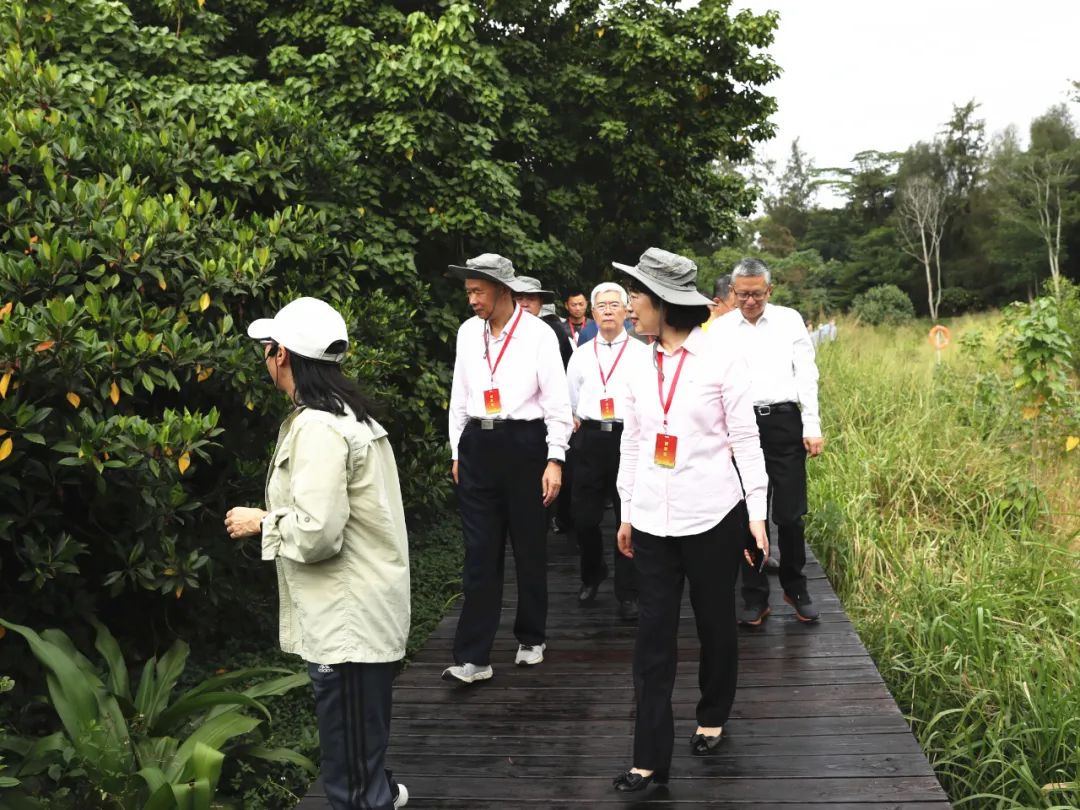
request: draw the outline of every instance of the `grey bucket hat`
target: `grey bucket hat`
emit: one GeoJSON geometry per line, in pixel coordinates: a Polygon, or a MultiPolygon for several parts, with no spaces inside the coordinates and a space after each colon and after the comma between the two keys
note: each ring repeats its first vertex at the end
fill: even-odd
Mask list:
{"type": "Polygon", "coordinates": [[[615,268],[635,278],[667,303],[679,305],[711,305],[712,301],[697,290],[695,283],[697,272],[697,265],[686,257],[657,248],[649,248],[641,256],[636,266],[625,265],[617,262],[611,262],[615,268]]]}
{"type": "Polygon", "coordinates": [[[465,266],[452,265],[448,266],[449,273],[453,276],[462,279],[483,279],[507,286],[515,293],[527,293],[531,291],[521,277],[516,277],[512,261],[498,254],[486,253],[467,260],[465,266]]]}
{"type": "Polygon", "coordinates": [[[544,303],[550,303],[554,302],[556,295],[554,291],[546,290],[541,288],[541,282],[536,278],[525,276],[518,276],[517,280],[529,286],[529,289],[518,291],[525,294],[540,295],[544,303]]]}

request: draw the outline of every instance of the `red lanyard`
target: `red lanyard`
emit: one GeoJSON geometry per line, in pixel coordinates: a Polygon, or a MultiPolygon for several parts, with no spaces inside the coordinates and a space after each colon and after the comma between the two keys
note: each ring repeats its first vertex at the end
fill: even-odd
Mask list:
{"type": "Polygon", "coordinates": [[[666,400],[663,393],[663,371],[662,371],[664,355],[662,351],[657,351],[658,387],[660,401],[664,416],[663,423],[665,434],[667,431],[667,416],[670,409],[681,372],[684,363],[687,355],[685,348],[683,348],[666,400]]]}
{"type": "Polygon", "coordinates": [[[611,378],[624,352],[629,341],[628,337],[624,342],[614,361],[606,375],[604,373],[598,357],[598,350],[597,345],[599,341],[599,335],[593,339],[594,345],[594,354],[596,357],[599,375],[605,394],[607,383],[611,378]]]}
{"type": "Polygon", "coordinates": [[[519,308],[517,317],[508,332],[506,338],[495,362],[494,366],[492,366],[490,357],[488,332],[489,328],[487,323],[485,323],[484,333],[485,351],[485,358],[488,364],[492,382],[494,384],[494,375],[521,319],[524,310],[519,308]]]}

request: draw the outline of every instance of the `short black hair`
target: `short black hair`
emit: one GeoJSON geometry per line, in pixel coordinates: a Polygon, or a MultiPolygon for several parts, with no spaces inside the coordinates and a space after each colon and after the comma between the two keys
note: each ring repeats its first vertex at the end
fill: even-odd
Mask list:
{"type": "Polygon", "coordinates": [[[714,283],[713,298],[726,299],[730,290],[732,279],[731,274],[725,274],[716,279],[714,283]]]}
{"type": "Polygon", "coordinates": [[[635,278],[631,278],[628,285],[629,292],[647,295],[654,307],[663,311],[665,324],[676,329],[691,329],[707,321],[710,315],[708,305],[682,305],[665,302],[649,288],[635,278]]]}
{"type": "Polygon", "coordinates": [[[581,287],[575,286],[569,288],[564,297],[564,302],[569,300],[575,297],[580,296],[588,298],[586,292],[581,287]]]}

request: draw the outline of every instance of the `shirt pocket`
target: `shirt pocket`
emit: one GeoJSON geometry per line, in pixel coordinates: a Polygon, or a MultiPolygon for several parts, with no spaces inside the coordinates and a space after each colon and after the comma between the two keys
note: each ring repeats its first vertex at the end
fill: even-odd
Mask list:
{"type": "Polygon", "coordinates": [[[286,444],[275,454],[269,474],[267,485],[267,509],[272,510],[287,505],[290,496],[291,486],[290,463],[290,447],[286,444]]]}

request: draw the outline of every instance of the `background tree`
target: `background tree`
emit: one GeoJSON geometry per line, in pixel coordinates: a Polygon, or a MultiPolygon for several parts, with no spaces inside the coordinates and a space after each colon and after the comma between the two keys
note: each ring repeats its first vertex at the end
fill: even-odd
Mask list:
{"type": "Polygon", "coordinates": [[[896,214],[901,248],[922,264],[925,274],[929,314],[932,320],[937,320],[942,288],[940,248],[947,216],[946,207],[946,193],[944,187],[926,174],[910,178],[902,188],[896,214]]]}

